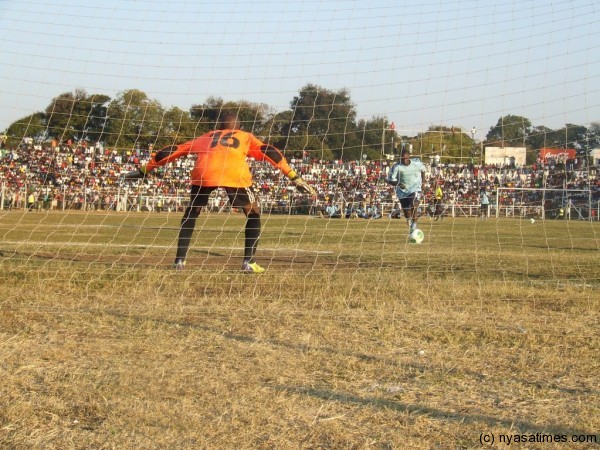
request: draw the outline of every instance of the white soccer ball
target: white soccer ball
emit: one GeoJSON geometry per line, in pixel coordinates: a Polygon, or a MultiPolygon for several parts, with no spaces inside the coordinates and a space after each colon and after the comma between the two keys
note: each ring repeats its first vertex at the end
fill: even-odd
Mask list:
{"type": "Polygon", "coordinates": [[[530,221],[532,224],[535,223],[535,219],[533,218],[531,218],[530,221]]]}
{"type": "Polygon", "coordinates": [[[423,232],[419,229],[415,229],[410,233],[409,237],[409,241],[412,243],[419,243],[423,242],[424,238],[425,237],[423,232]]]}

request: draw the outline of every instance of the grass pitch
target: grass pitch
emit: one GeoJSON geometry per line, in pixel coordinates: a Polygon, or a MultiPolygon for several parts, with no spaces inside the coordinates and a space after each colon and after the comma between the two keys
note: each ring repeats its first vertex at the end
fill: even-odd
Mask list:
{"type": "Polygon", "coordinates": [[[419,222],[426,237],[422,245],[409,244],[404,220],[319,219],[301,216],[263,216],[263,234],[256,259],[269,270],[260,276],[240,274],[244,219],[238,215],[206,215],[199,218],[186,272],[171,271],[180,213],[29,213],[0,211],[0,447],[17,448],[480,448],[482,440],[494,436],[497,447],[502,435],[582,437],[586,443],[555,444],[556,448],[592,448],[600,443],[599,344],[600,224],[588,222],[456,219],[419,222]]]}

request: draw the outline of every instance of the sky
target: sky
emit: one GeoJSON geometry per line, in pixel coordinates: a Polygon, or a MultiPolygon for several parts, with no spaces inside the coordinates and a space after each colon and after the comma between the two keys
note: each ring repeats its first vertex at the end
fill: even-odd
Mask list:
{"type": "Polygon", "coordinates": [[[386,117],[400,134],[413,135],[436,124],[475,132],[480,140],[503,115],[526,116],[534,126],[561,128],[568,123],[586,126],[600,119],[600,5],[593,0],[436,0],[308,0],[300,1],[277,0],[203,0],[48,0],[0,1],[0,132],[14,121],[46,108],[55,96],[82,88],[89,94],[104,94],[113,98],[127,89],[140,89],[167,108],[176,106],[186,110],[210,97],[265,103],[277,112],[286,110],[301,88],[309,83],[334,91],[347,89],[360,119],[386,117]]]}

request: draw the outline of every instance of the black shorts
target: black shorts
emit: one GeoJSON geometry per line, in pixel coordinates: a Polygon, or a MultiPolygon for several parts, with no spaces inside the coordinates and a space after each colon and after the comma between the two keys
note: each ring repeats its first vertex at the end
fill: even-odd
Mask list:
{"type": "Polygon", "coordinates": [[[402,209],[405,210],[418,207],[419,203],[420,195],[421,194],[417,195],[419,193],[413,193],[406,196],[408,197],[399,198],[399,201],[402,209]]]}
{"type": "MultiPolygon", "coordinates": [[[[252,188],[253,187],[244,188],[222,187],[226,192],[232,207],[244,207],[255,203],[258,204],[258,200],[252,188]]],[[[191,196],[190,206],[195,207],[205,207],[208,203],[209,197],[212,192],[220,187],[208,187],[193,185],[192,184],[190,196],[191,196]]]]}

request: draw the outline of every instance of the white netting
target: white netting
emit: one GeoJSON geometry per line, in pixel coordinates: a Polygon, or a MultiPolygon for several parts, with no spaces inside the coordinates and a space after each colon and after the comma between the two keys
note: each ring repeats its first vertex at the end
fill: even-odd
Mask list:
{"type": "Polygon", "coordinates": [[[277,1],[163,2],[149,1],[64,2],[6,1],[0,3],[0,298],[0,438],[0,445],[12,448],[448,448],[480,446],[492,433],[591,437],[598,429],[598,352],[600,96],[600,9],[593,1],[519,2],[277,1]],[[125,181],[122,175],[146,164],[157,149],[191,140],[214,128],[222,111],[238,113],[244,128],[282,151],[290,164],[317,192],[316,197],[298,192],[280,171],[265,163],[249,160],[261,206],[262,234],[255,259],[268,270],[260,275],[241,273],[246,217],[228,203],[224,190],[216,190],[197,221],[184,271],[173,270],[181,220],[189,201],[192,157],[175,160],[145,180],[125,181]],[[426,165],[418,228],[425,234],[422,244],[410,243],[409,228],[387,174],[404,149],[426,165]]]}

